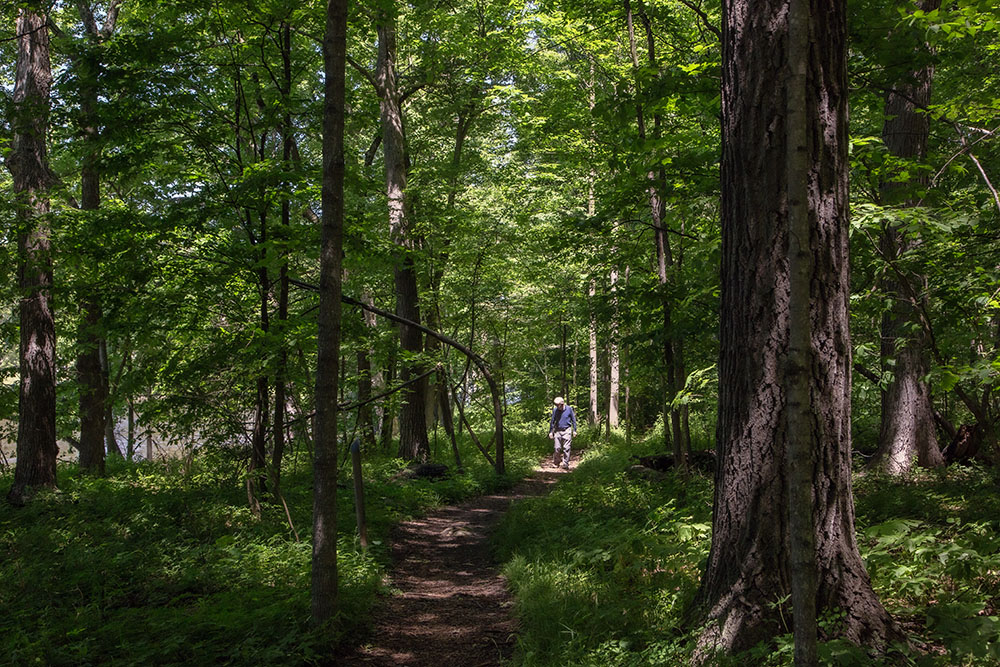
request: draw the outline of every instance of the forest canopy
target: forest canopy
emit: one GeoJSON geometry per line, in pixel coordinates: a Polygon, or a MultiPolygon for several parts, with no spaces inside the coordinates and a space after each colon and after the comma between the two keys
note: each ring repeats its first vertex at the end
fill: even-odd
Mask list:
{"type": "MultiPolygon", "coordinates": [[[[590,443],[617,442],[639,454],[668,455],[680,474],[717,455],[716,495],[729,483],[786,501],[783,472],[769,481],[732,482],[742,445],[784,424],[787,322],[777,303],[793,292],[786,224],[797,171],[784,163],[790,29],[755,33],[752,12],[800,4],[800,0],[603,0],[350,2],[85,0],[49,3],[0,1],[0,192],[0,468],[14,506],[29,502],[35,488],[60,486],[57,469],[112,479],[124,462],[180,461],[185,474],[209,460],[258,520],[281,506],[289,524],[308,522],[308,471],[330,445],[329,476],[335,482],[352,440],[370,458],[403,466],[434,461],[482,476],[446,499],[482,492],[525,473],[532,433],[543,439],[555,395],[573,406],[590,443]],[[339,320],[320,320],[335,282],[339,320]],[[336,351],[326,347],[321,321],[335,323],[336,351]],[[775,408],[760,386],[781,385],[775,408]],[[346,37],[330,28],[339,7],[346,37]],[[304,505],[289,509],[283,490],[304,505]]],[[[812,258],[805,293],[813,378],[838,367],[837,399],[815,383],[804,393],[822,433],[812,449],[836,492],[854,563],[852,468],[898,480],[957,465],[994,466],[1000,453],[1000,193],[1000,12],[990,0],[838,1],[829,15],[803,2],[811,28],[804,52],[809,163],[801,169],[812,258]]],[[[702,590],[687,590],[693,616],[719,619],[717,587],[731,586],[717,523],[702,590]]],[[[772,612],[761,623],[721,648],[741,651],[776,633],[772,612]]],[[[885,649],[903,634],[879,605],[878,644],[885,649]]],[[[844,635],[857,642],[870,625],[845,623],[844,635]]],[[[785,555],[783,527],[772,543],[785,555]]]]}

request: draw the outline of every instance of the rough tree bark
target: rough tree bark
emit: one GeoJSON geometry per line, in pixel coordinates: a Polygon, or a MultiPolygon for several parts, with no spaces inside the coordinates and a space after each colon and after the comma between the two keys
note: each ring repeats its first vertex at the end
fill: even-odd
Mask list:
{"type": "MultiPolygon", "coordinates": [[[[789,343],[789,277],[786,257],[785,86],[782,76],[787,46],[787,0],[729,0],[723,4],[722,303],[717,456],[712,545],[706,569],[690,613],[691,620],[704,626],[698,642],[702,661],[715,651],[738,652],[784,631],[778,601],[789,592],[789,529],[784,422],[786,409],[782,361],[789,343]]],[[[846,26],[845,1],[810,0],[809,62],[806,98],[809,150],[809,244],[813,268],[809,286],[811,335],[810,386],[815,461],[811,473],[817,568],[816,611],[843,610],[836,633],[875,652],[902,635],[874,593],[856,545],[850,463],[850,344],[848,332],[848,244],[846,26]]]]}
{"type": "MultiPolygon", "coordinates": [[[[904,287],[893,271],[887,270],[881,287],[891,299],[891,307],[883,316],[881,328],[881,352],[884,370],[889,370],[888,360],[894,359],[891,369],[892,378],[882,397],[879,449],[872,463],[892,475],[906,474],[915,462],[926,468],[945,465],[936,435],[930,386],[925,379],[930,371],[931,354],[927,332],[921,324],[920,309],[924,304],[911,298],[925,299],[927,278],[909,270],[904,277],[909,286],[904,287]]],[[[923,65],[912,71],[903,72],[886,96],[883,140],[889,153],[903,159],[920,161],[925,157],[929,130],[929,116],[925,111],[930,103],[933,67],[927,60],[929,48],[919,34],[914,34],[914,52],[922,56],[923,65]]],[[[879,243],[881,255],[893,263],[920,245],[920,238],[897,225],[884,223],[879,243]]],[[[913,190],[927,184],[927,178],[918,176],[905,183],[884,182],[879,190],[883,205],[909,208],[917,205],[919,195],[913,190]]],[[[932,11],[940,6],[940,0],[924,0],[918,4],[922,11],[932,11]]]]}
{"type": "Polygon", "coordinates": [[[19,351],[19,417],[14,480],[6,498],[14,504],[23,504],[37,488],[56,486],[56,386],[54,317],[50,305],[53,278],[50,231],[47,218],[50,208],[47,191],[53,180],[49,167],[46,146],[50,105],[49,94],[52,80],[47,17],[33,3],[20,8],[16,23],[17,51],[12,118],[13,141],[7,165],[11,173],[18,210],[18,259],[20,344],[19,351]]]}
{"type": "MultiPolygon", "coordinates": [[[[378,50],[375,81],[379,97],[390,234],[398,250],[395,269],[396,312],[400,317],[413,322],[421,322],[416,273],[413,256],[415,248],[413,233],[410,226],[406,187],[407,174],[405,154],[405,134],[400,94],[396,76],[396,31],[393,10],[379,9],[377,18],[378,50]]],[[[399,456],[411,460],[422,460],[430,454],[425,413],[426,379],[410,385],[403,391],[400,424],[399,456]]],[[[423,338],[419,329],[402,324],[399,329],[400,343],[404,353],[419,354],[423,349],[423,338]]],[[[401,364],[400,379],[405,382],[420,375],[422,371],[418,365],[408,359],[401,364]]]]}
{"type": "Polygon", "coordinates": [[[320,300],[318,320],[318,350],[315,398],[316,404],[314,462],[313,541],[311,587],[311,611],[313,623],[318,626],[326,625],[334,619],[337,607],[337,546],[336,523],[337,428],[341,312],[345,161],[344,152],[346,39],[347,25],[347,0],[328,0],[323,48],[325,80],[324,87],[321,261],[320,274],[320,300]]]}

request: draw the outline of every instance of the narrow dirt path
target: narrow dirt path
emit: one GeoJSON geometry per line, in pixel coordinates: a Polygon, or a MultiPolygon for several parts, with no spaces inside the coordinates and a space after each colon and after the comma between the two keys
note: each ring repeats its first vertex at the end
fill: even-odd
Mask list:
{"type": "Polygon", "coordinates": [[[399,524],[391,533],[393,565],[390,574],[394,594],[384,599],[376,612],[374,633],[369,643],[341,659],[343,665],[466,667],[496,666],[513,652],[516,628],[511,612],[512,601],[490,552],[489,536],[512,502],[528,497],[543,495],[565,471],[553,467],[546,461],[528,478],[506,493],[479,497],[457,506],[441,508],[428,516],[399,524]]]}

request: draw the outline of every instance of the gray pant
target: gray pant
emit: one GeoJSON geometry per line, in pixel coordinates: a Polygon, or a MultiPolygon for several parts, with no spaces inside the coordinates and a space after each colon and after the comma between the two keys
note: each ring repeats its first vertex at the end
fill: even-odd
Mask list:
{"type": "Polygon", "coordinates": [[[556,430],[554,433],[554,452],[553,463],[558,466],[569,467],[571,450],[572,432],[571,427],[563,430],[556,430]]]}

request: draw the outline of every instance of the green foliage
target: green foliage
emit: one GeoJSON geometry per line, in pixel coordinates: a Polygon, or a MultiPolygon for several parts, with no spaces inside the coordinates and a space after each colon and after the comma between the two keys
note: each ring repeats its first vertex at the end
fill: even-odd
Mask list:
{"type": "MultiPolygon", "coordinates": [[[[226,450],[203,448],[188,462],[130,464],[113,458],[106,479],[83,476],[72,466],[60,467],[59,491],[43,494],[21,510],[0,503],[0,608],[0,651],[10,665],[163,664],[301,665],[322,663],[332,638],[317,635],[310,629],[311,478],[308,470],[286,471],[282,486],[299,542],[280,504],[264,503],[260,519],[249,511],[243,486],[232,482],[232,463],[226,450]]],[[[393,523],[444,503],[509,486],[531,469],[547,442],[540,434],[511,432],[507,477],[498,479],[465,438],[461,443],[468,473],[437,482],[393,480],[405,463],[397,459],[365,455],[364,471],[371,552],[363,553],[358,545],[348,464],[338,498],[338,566],[341,598],[333,643],[362,636],[369,624],[371,608],[388,564],[388,530],[393,523]]],[[[9,488],[11,475],[0,476],[0,488],[9,488]]]]}
{"type": "Polygon", "coordinates": [[[995,490],[995,471],[975,468],[953,468],[939,475],[926,474],[900,482],[869,474],[860,478],[856,486],[861,550],[877,593],[892,614],[920,626],[921,640],[946,649],[949,660],[931,664],[995,664],[1000,658],[1000,613],[995,606],[1000,594],[1000,525],[995,518],[1000,506],[995,490]]]}
{"type": "MultiPolygon", "coordinates": [[[[494,539],[516,597],[515,607],[522,624],[515,665],[625,665],[686,664],[694,629],[683,624],[683,613],[696,588],[710,540],[711,481],[696,475],[686,479],[669,474],[653,481],[627,474],[631,454],[646,454],[656,438],[630,452],[617,437],[610,443],[590,446],[577,470],[548,496],[523,502],[512,509],[494,539]]],[[[996,664],[1000,650],[1000,621],[995,603],[1000,597],[1000,505],[993,471],[976,468],[956,468],[938,475],[924,475],[900,482],[865,473],[856,479],[858,542],[878,596],[910,635],[910,646],[896,646],[884,663],[936,666],[996,664]]],[[[845,610],[827,610],[819,619],[821,634],[831,639],[820,644],[821,664],[859,667],[875,664],[864,648],[834,637],[845,610]]],[[[719,656],[717,665],[791,666],[792,638],[789,633],[734,657],[719,656]]]]}
{"type": "Polygon", "coordinates": [[[673,637],[686,603],[691,599],[697,584],[699,562],[707,555],[711,500],[710,482],[697,476],[686,480],[671,475],[660,482],[633,478],[624,473],[631,454],[617,437],[611,445],[599,444],[587,450],[579,467],[548,496],[519,503],[506,517],[495,538],[497,550],[506,563],[504,571],[513,588],[522,629],[519,639],[519,665],[607,665],[670,664],[684,656],[684,642],[673,637]]]}

